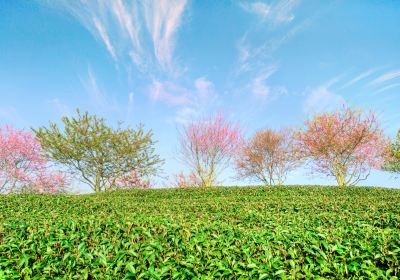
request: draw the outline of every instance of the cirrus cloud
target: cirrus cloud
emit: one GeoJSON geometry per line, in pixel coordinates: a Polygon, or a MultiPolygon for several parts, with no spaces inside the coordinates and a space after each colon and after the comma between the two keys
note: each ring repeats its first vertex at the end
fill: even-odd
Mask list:
{"type": "Polygon", "coordinates": [[[85,28],[91,32],[93,36],[102,42],[113,59],[118,62],[126,57],[130,58],[133,64],[137,66],[139,71],[145,72],[151,69],[156,68],[165,73],[173,74],[177,71],[174,62],[174,54],[176,34],[181,25],[183,15],[187,5],[187,0],[167,0],[131,1],[115,0],[111,1],[95,0],[78,0],[74,1],[64,0],[57,1],[41,0],[37,0],[41,3],[63,10],[77,18],[85,28]]]}

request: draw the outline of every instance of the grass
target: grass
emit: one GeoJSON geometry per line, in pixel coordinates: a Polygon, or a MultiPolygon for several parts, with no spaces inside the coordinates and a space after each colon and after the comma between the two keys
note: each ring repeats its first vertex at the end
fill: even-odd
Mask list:
{"type": "Polygon", "coordinates": [[[400,275],[400,190],[377,188],[298,187],[277,188],[241,187],[200,189],[137,190],[74,196],[20,195],[0,196],[0,279],[42,278],[109,279],[211,279],[216,278],[291,279],[312,278],[397,279],[400,275]]]}

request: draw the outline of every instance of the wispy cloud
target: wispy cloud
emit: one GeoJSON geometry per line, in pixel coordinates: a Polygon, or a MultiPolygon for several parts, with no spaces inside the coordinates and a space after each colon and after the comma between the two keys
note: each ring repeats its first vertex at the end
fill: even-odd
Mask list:
{"type": "Polygon", "coordinates": [[[194,84],[196,91],[196,102],[202,102],[200,103],[209,102],[213,102],[216,97],[215,87],[214,84],[205,77],[201,77],[197,79],[196,79],[194,83],[194,84]]]}
{"type": "Polygon", "coordinates": [[[138,18],[137,10],[131,7],[129,11],[122,0],[114,0],[110,1],[112,8],[111,10],[119,24],[119,27],[126,32],[132,44],[134,49],[140,52],[142,48],[139,36],[140,24],[138,18]]]}
{"type": "Polygon", "coordinates": [[[165,72],[175,72],[175,67],[173,63],[176,35],[182,21],[182,17],[187,6],[187,0],[167,0],[131,1],[115,0],[111,1],[93,0],[81,0],[71,1],[67,0],[53,1],[47,1],[43,0],[44,3],[64,10],[76,17],[95,37],[101,40],[112,57],[117,62],[121,60],[125,61],[126,56],[130,58],[140,71],[148,71],[149,65],[159,69],[165,72]]]}
{"type": "Polygon", "coordinates": [[[110,53],[114,60],[115,58],[116,60],[116,54],[114,48],[111,43],[108,35],[103,25],[99,20],[97,17],[93,17],[93,22],[95,27],[101,38],[106,46],[107,49],[110,53]]]}
{"type": "Polygon", "coordinates": [[[153,80],[149,90],[150,99],[155,102],[161,102],[171,106],[184,105],[189,102],[189,98],[190,92],[185,88],[175,84],[171,82],[165,82],[157,80],[153,80]]]}
{"type": "Polygon", "coordinates": [[[171,63],[175,40],[174,35],[181,24],[181,20],[187,1],[185,0],[163,0],[161,1],[149,1],[144,3],[144,13],[147,27],[151,35],[154,47],[154,54],[161,66],[165,69],[170,69],[172,65],[171,63]]]}
{"type": "Polygon", "coordinates": [[[376,93],[376,94],[389,90],[393,88],[400,87],[400,83],[393,83],[395,84],[391,84],[383,87],[374,93],[376,93]]]}
{"type": "Polygon", "coordinates": [[[191,107],[183,107],[177,111],[175,116],[174,117],[171,121],[179,124],[186,124],[195,119],[198,117],[199,117],[199,111],[191,107]]]}
{"type": "Polygon", "coordinates": [[[63,102],[58,98],[54,98],[48,101],[48,102],[56,111],[60,116],[69,116],[71,113],[71,111],[68,105],[63,102]]]}
{"type": "Polygon", "coordinates": [[[386,73],[380,76],[371,82],[370,85],[376,85],[395,79],[400,78],[400,70],[395,70],[386,73]]]}
{"type": "Polygon", "coordinates": [[[276,24],[293,21],[294,15],[292,12],[294,8],[298,3],[298,0],[282,0],[276,2],[273,4],[268,4],[264,2],[259,1],[251,2],[241,2],[240,6],[245,10],[249,12],[253,13],[262,18],[262,20],[271,22],[272,24],[276,24]]]}
{"type": "Polygon", "coordinates": [[[282,87],[271,87],[267,82],[268,78],[272,75],[277,71],[277,66],[273,65],[264,69],[264,70],[251,80],[248,86],[248,87],[250,91],[253,95],[254,97],[264,99],[275,99],[277,96],[282,94],[286,92],[286,89],[282,87]],[[273,94],[274,96],[271,95],[273,94]]]}
{"type": "Polygon", "coordinates": [[[127,113],[127,118],[130,118],[132,114],[134,102],[134,93],[132,92],[130,92],[128,96],[127,113]]]}
{"type": "Polygon", "coordinates": [[[251,51],[252,54],[253,52],[253,57],[257,57],[259,55],[269,56],[271,55],[284,45],[286,44],[291,40],[298,34],[308,27],[311,23],[312,19],[309,18],[293,26],[283,35],[279,37],[271,39],[265,41],[265,43],[251,51]]]}
{"type": "Polygon", "coordinates": [[[173,118],[168,119],[168,121],[183,123],[186,122],[194,117],[215,107],[218,103],[218,95],[215,88],[214,83],[213,83],[205,77],[199,77],[187,86],[182,86],[170,81],[164,81],[154,80],[149,88],[150,99],[155,103],[161,103],[176,108],[175,115],[173,118]]]}
{"type": "MultiPolygon", "coordinates": [[[[270,63],[274,53],[280,49],[283,46],[292,40],[296,36],[303,31],[312,24],[313,18],[308,18],[296,24],[290,26],[288,30],[284,32],[279,36],[274,35],[274,33],[264,32],[270,35],[264,40],[262,44],[256,45],[251,45],[251,36],[247,33],[239,39],[237,43],[238,57],[238,65],[234,71],[235,75],[245,72],[247,72],[265,67],[265,61],[268,61],[270,63]]],[[[262,35],[264,34],[256,36],[258,37],[266,35],[262,35]]]]}
{"type": "Polygon", "coordinates": [[[104,111],[119,111],[119,105],[115,98],[110,98],[106,93],[104,89],[100,86],[97,78],[94,71],[89,65],[86,75],[81,76],[80,78],[82,85],[87,93],[90,99],[90,104],[93,104],[97,110],[104,111]]]}
{"type": "Polygon", "coordinates": [[[349,87],[358,82],[368,77],[374,73],[375,71],[376,73],[376,69],[370,69],[360,74],[349,81],[342,86],[342,89],[345,88],[349,87]]]}
{"type": "Polygon", "coordinates": [[[94,73],[90,67],[88,67],[87,75],[86,79],[83,79],[82,82],[93,103],[97,106],[103,108],[107,106],[106,96],[100,88],[98,84],[97,79],[94,73]]]}
{"type": "Polygon", "coordinates": [[[348,102],[340,95],[333,92],[330,88],[331,82],[320,86],[314,89],[307,89],[305,92],[306,97],[303,104],[303,108],[306,113],[311,113],[320,112],[328,110],[332,110],[344,105],[348,102]]]}

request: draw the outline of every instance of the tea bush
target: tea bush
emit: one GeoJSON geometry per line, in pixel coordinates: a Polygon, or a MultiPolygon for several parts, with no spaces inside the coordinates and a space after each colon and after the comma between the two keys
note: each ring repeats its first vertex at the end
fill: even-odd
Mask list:
{"type": "Polygon", "coordinates": [[[294,186],[273,188],[253,187],[243,187],[142,190],[121,191],[75,196],[51,195],[0,195],[0,279],[51,279],[56,278],[79,279],[198,279],[226,278],[231,279],[288,279],[311,278],[397,279],[400,274],[400,190],[377,188],[351,188],[294,186]]]}

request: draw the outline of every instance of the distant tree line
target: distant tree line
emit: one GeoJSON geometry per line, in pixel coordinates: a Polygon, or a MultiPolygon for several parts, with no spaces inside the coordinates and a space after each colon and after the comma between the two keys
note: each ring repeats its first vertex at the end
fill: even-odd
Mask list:
{"type": "MultiPolygon", "coordinates": [[[[372,169],[379,169],[400,174],[400,129],[393,143],[386,137],[374,113],[344,107],[333,113],[319,113],[307,120],[301,128],[269,129],[259,130],[251,137],[245,138],[240,124],[228,121],[221,113],[185,124],[179,134],[179,150],[180,160],[188,167],[188,173],[179,172],[169,186],[178,187],[208,187],[222,184],[218,179],[223,171],[233,163],[238,178],[245,178],[270,186],[284,184],[289,173],[305,164],[314,173],[319,173],[335,179],[338,186],[344,187],[357,184],[368,177],[372,169]]],[[[0,127],[0,193],[67,193],[70,182],[74,179],[86,184],[96,192],[135,188],[151,188],[151,178],[160,174],[163,161],[155,151],[155,143],[152,131],[145,131],[144,126],[140,125],[136,128],[118,126],[114,127],[107,125],[106,119],[78,111],[74,117],[63,117],[60,125],[53,123],[28,132],[8,126],[0,127]]]]}
{"type": "Polygon", "coordinates": [[[335,179],[338,185],[342,187],[354,185],[368,178],[371,169],[382,169],[396,173],[400,173],[400,130],[395,142],[390,147],[390,141],[385,136],[375,115],[372,111],[364,113],[360,110],[345,107],[333,113],[320,113],[307,120],[302,127],[297,129],[289,128],[279,130],[267,129],[257,131],[253,136],[248,139],[243,138],[238,124],[233,125],[226,121],[218,115],[205,120],[190,123],[184,127],[183,132],[180,137],[181,155],[191,169],[188,174],[179,173],[175,178],[175,185],[179,187],[199,186],[206,187],[218,184],[217,176],[232,159],[239,178],[248,178],[268,186],[277,185],[282,185],[290,172],[303,165],[309,166],[313,173],[319,173],[335,179]]]}

